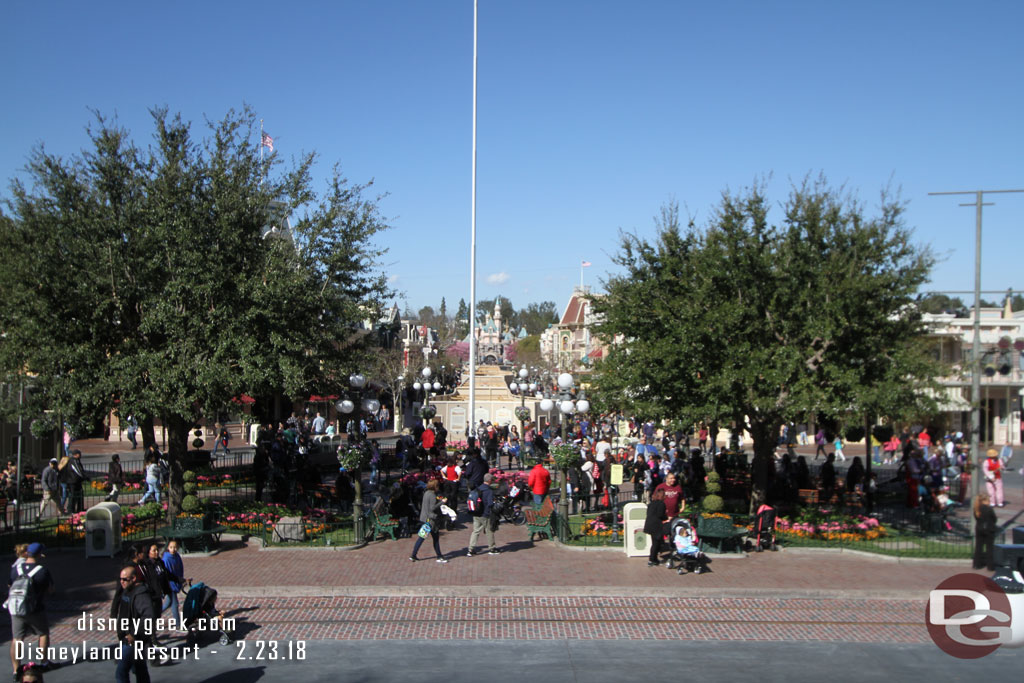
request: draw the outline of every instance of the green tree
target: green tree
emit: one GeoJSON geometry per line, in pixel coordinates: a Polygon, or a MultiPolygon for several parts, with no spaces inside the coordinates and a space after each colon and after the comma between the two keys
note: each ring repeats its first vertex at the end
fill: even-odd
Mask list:
{"type": "Polygon", "coordinates": [[[455,335],[458,340],[464,339],[469,331],[469,308],[464,298],[460,298],[459,303],[455,317],[454,323],[455,335]]]}
{"type": "Polygon", "coordinates": [[[528,335],[538,335],[544,331],[550,325],[558,322],[559,318],[555,303],[551,301],[546,301],[538,303],[534,302],[527,305],[527,307],[519,312],[519,319],[520,323],[526,330],[528,335]]]}
{"type": "Polygon", "coordinates": [[[372,239],[385,227],[378,210],[379,197],[366,198],[368,186],[350,184],[336,171],[321,195],[311,189],[312,154],[304,157],[291,169],[281,172],[276,154],[260,162],[252,112],[231,112],[202,140],[193,139],[189,124],[163,110],[153,110],[154,140],[148,148],[137,148],[126,131],[99,116],[89,131],[90,148],[69,160],[35,149],[27,166],[29,185],[13,179],[0,216],[0,291],[6,304],[0,312],[0,368],[8,381],[29,375],[38,389],[29,410],[52,409],[65,416],[96,416],[113,408],[142,417],[160,416],[167,426],[171,475],[170,516],[178,512],[182,498],[182,467],[190,428],[201,416],[216,415],[241,393],[256,395],[324,393],[337,388],[362,359],[367,338],[356,330],[368,311],[377,316],[386,287],[383,278],[372,274],[380,253],[372,239]],[[289,230],[286,216],[297,215],[289,230]]]}
{"type": "MultiPolygon", "coordinates": [[[[624,271],[605,282],[607,296],[591,298],[595,313],[604,318],[595,331],[612,345],[592,379],[603,404],[613,404],[648,416],[743,425],[753,436],[755,459],[771,458],[780,423],[810,411],[842,417],[852,410],[885,415],[926,403],[919,390],[934,374],[925,346],[919,342],[925,331],[913,298],[934,263],[930,251],[913,246],[902,219],[903,205],[883,195],[880,214],[868,217],[859,203],[819,180],[796,186],[782,206],[783,220],[778,226],[768,222],[768,201],[759,185],[739,194],[726,193],[706,227],[680,227],[677,205],[666,206],[657,220],[656,240],[623,233],[616,262],[624,271]]],[[[755,475],[755,500],[764,495],[763,484],[755,475]]]]}

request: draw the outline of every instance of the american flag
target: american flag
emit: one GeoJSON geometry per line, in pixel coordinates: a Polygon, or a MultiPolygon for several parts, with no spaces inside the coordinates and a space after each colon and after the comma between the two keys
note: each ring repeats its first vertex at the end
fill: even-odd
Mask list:
{"type": "Polygon", "coordinates": [[[591,262],[585,260],[581,262],[581,267],[589,267],[592,265],[591,262]]]}
{"type": "Polygon", "coordinates": [[[274,149],[274,141],[272,137],[265,132],[262,132],[262,138],[261,142],[262,146],[269,148],[272,152],[274,149]]]}

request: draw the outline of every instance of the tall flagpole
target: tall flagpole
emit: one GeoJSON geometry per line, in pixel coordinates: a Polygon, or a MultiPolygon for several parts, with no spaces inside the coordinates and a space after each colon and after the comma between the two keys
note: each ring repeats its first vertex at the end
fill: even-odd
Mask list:
{"type": "Polygon", "coordinates": [[[263,127],[264,121],[261,117],[260,124],[261,124],[259,144],[260,154],[260,161],[261,167],[263,162],[263,152],[264,146],[263,141],[264,129],[263,127]]]}
{"type": "Polygon", "coordinates": [[[474,0],[473,61],[472,144],[472,181],[471,204],[470,302],[469,312],[470,324],[470,347],[469,360],[470,368],[468,425],[466,434],[467,440],[476,423],[475,415],[476,399],[476,366],[477,356],[475,312],[476,308],[476,220],[477,182],[477,76],[478,54],[477,29],[478,21],[478,0],[474,0]]]}

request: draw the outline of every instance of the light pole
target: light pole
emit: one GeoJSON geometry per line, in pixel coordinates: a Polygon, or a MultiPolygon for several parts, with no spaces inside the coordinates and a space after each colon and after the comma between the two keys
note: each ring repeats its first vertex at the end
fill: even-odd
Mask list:
{"type": "MultiPolygon", "coordinates": [[[[531,412],[525,405],[525,399],[527,391],[534,392],[537,387],[536,382],[528,381],[529,371],[524,365],[518,372],[519,383],[514,382],[510,383],[509,387],[513,394],[519,393],[521,401],[521,406],[515,409],[516,416],[520,422],[520,432],[519,436],[520,442],[520,467],[522,464],[522,455],[524,451],[526,429],[525,424],[526,420],[531,416],[531,412]]],[[[510,455],[509,466],[511,470],[511,455],[510,455]]]]}
{"type": "MultiPolygon", "coordinates": [[[[589,411],[589,402],[581,393],[578,399],[573,398],[574,377],[568,372],[559,374],[557,381],[559,391],[557,403],[561,418],[561,438],[564,445],[566,441],[566,422],[575,412],[585,413],[589,411]]],[[[560,480],[559,505],[559,539],[564,541],[567,533],[569,502],[567,493],[568,473],[566,469],[562,469],[560,480]]],[[[541,401],[541,410],[550,410],[554,405],[552,398],[547,396],[541,401]]]]}
{"type": "MultiPolygon", "coordinates": [[[[379,399],[363,396],[366,385],[366,377],[359,373],[354,373],[349,377],[350,391],[349,396],[338,401],[336,405],[337,410],[347,416],[354,413],[358,404],[362,412],[371,413],[376,413],[380,407],[379,399]]],[[[363,462],[352,468],[354,492],[354,529],[357,542],[363,539],[363,526],[361,473],[363,462]]],[[[346,451],[355,448],[362,449],[364,436],[359,424],[352,418],[353,426],[348,432],[346,444],[346,451]]],[[[355,415],[361,419],[361,415],[355,415]]]]}

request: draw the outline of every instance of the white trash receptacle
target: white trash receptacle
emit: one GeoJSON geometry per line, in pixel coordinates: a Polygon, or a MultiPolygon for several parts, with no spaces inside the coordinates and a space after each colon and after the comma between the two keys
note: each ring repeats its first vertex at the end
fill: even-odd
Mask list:
{"type": "Polygon", "coordinates": [[[625,528],[624,550],[629,557],[648,556],[650,551],[650,540],[648,536],[643,530],[646,517],[647,505],[643,503],[627,503],[623,509],[623,521],[625,528]]]}
{"type": "Polygon", "coordinates": [[[112,502],[104,502],[96,505],[87,510],[85,519],[86,557],[112,557],[121,550],[122,542],[122,522],[120,505],[112,502]]]}

